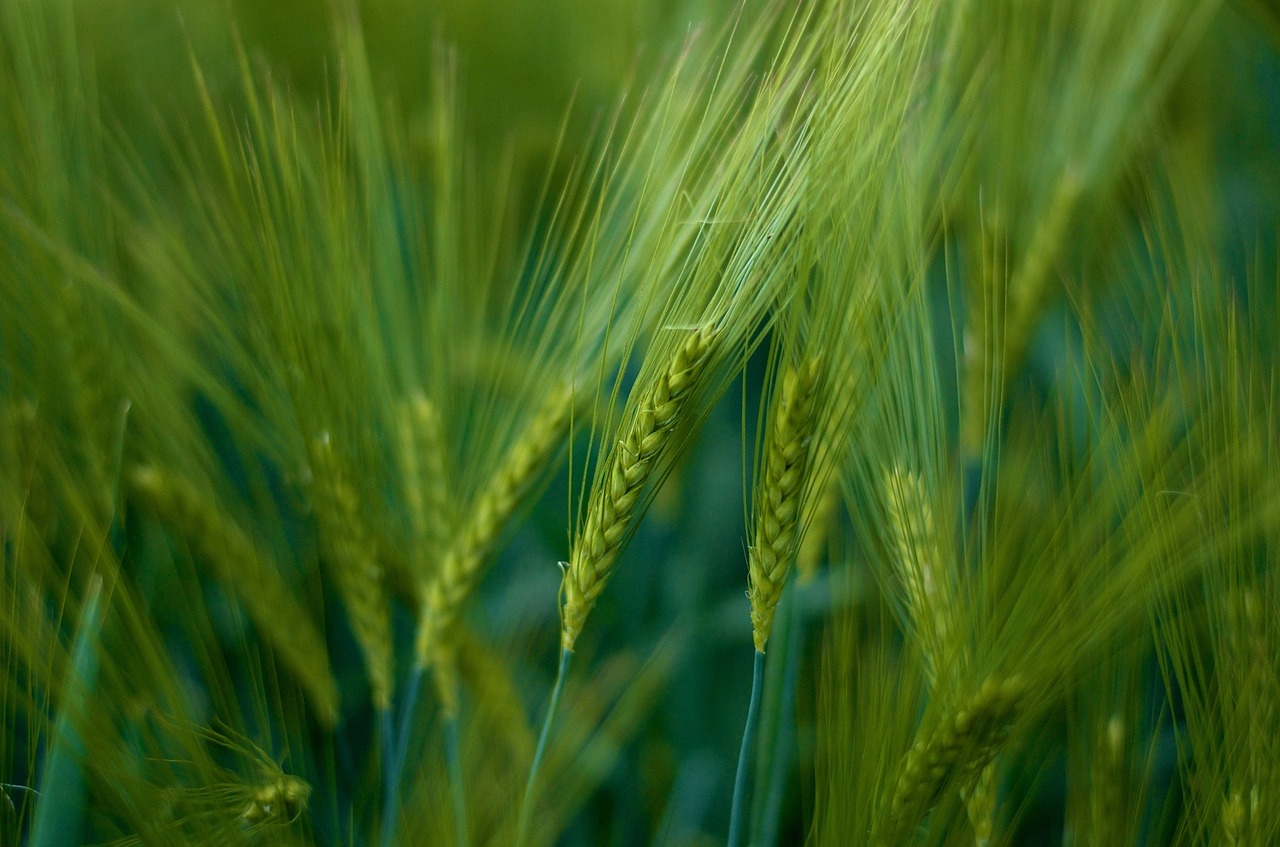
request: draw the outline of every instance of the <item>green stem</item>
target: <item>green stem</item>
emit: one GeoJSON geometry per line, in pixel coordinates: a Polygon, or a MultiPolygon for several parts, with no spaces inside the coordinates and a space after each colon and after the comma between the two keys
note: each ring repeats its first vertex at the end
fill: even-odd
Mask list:
{"type": "Polygon", "coordinates": [[[389,847],[393,844],[398,823],[400,792],[412,721],[415,713],[424,669],[416,663],[408,678],[404,693],[398,730],[393,749],[390,738],[390,710],[384,714],[383,732],[385,749],[389,752],[384,764],[384,800],[380,843],[382,847],[389,847]]]}
{"type": "MultiPolygon", "coordinates": [[[[778,608],[779,625],[774,632],[785,636],[778,646],[785,657],[782,669],[769,668],[766,673],[766,691],[761,723],[764,731],[769,733],[767,744],[769,755],[761,755],[756,765],[761,769],[756,785],[757,797],[763,799],[757,803],[753,823],[751,844],[761,847],[777,844],[780,819],[787,786],[795,728],[795,702],[803,632],[801,625],[800,593],[806,586],[796,584],[785,594],[778,608]],[[774,701],[770,709],[769,699],[774,701]]],[[[779,651],[775,650],[775,662],[779,651]]]]}
{"type": "Polygon", "coordinates": [[[389,706],[378,710],[379,729],[381,737],[384,800],[383,807],[383,822],[381,836],[381,844],[386,847],[393,843],[399,803],[397,756],[397,748],[395,743],[391,710],[389,706]]]}
{"type": "Polygon", "coordinates": [[[395,762],[397,771],[396,778],[397,788],[402,779],[404,766],[407,758],[407,750],[410,733],[415,714],[424,671],[422,666],[415,664],[410,674],[406,684],[397,738],[398,747],[395,762]]]}
{"type": "Polygon", "coordinates": [[[445,718],[443,726],[446,762],[452,793],[454,807],[455,841],[457,847],[468,847],[469,842],[465,796],[459,739],[460,735],[459,718],[455,713],[445,718]]]}
{"type": "Polygon", "coordinates": [[[542,727],[529,774],[517,830],[516,847],[524,847],[536,798],[537,780],[567,677],[572,655],[568,649],[562,648],[556,682],[553,688],[546,716],[542,727]]]}
{"type": "Polygon", "coordinates": [[[744,731],[735,780],[727,845],[731,847],[741,847],[743,842],[744,826],[746,815],[746,788],[750,763],[759,716],[759,710],[763,687],[762,683],[764,663],[764,653],[756,651],[754,655],[752,689],[746,724],[744,731]]]}

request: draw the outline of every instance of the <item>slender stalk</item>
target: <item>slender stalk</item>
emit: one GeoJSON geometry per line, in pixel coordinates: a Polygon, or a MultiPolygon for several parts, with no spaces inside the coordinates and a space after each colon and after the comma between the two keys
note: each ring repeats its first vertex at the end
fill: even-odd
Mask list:
{"type": "Polygon", "coordinates": [[[731,816],[727,843],[728,847],[742,847],[746,812],[746,788],[754,739],[759,718],[759,710],[763,685],[764,653],[756,649],[754,656],[752,689],[749,708],[738,763],[731,809],[731,816]]]}
{"type": "Polygon", "coordinates": [[[424,671],[423,667],[415,663],[406,682],[405,690],[401,707],[402,711],[397,735],[396,778],[397,789],[403,777],[403,770],[407,757],[410,729],[414,721],[424,671]]]}
{"type": "Polygon", "coordinates": [[[389,706],[378,710],[378,715],[382,747],[382,762],[384,799],[381,844],[387,847],[393,842],[395,826],[398,812],[399,782],[397,745],[393,728],[392,710],[389,706]]]}
{"type": "Polygon", "coordinates": [[[546,716],[542,727],[529,774],[519,819],[515,847],[525,847],[534,804],[536,800],[537,780],[567,677],[573,653],[567,648],[562,647],[557,678],[553,688],[546,716]]]}
{"type": "Polygon", "coordinates": [[[468,847],[469,843],[465,794],[460,749],[460,722],[457,713],[446,716],[443,727],[446,764],[449,776],[454,807],[455,843],[458,847],[468,847]]]}
{"type": "MultiPolygon", "coordinates": [[[[407,754],[410,730],[416,709],[424,668],[415,663],[408,678],[404,692],[398,729],[393,750],[387,745],[390,752],[385,771],[384,799],[380,845],[388,847],[393,844],[398,822],[400,791],[407,754]]],[[[384,727],[384,733],[389,732],[389,712],[384,727]]]]}
{"type": "Polygon", "coordinates": [[[762,847],[776,844],[791,759],[791,746],[794,742],[796,689],[800,662],[800,648],[803,642],[802,611],[798,593],[807,587],[798,583],[784,594],[778,610],[782,626],[775,630],[775,638],[779,631],[786,638],[778,645],[785,655],[785,662],[777,675],[781,679],[770,683],[768,693],[775,700],[772,720],[762,717],[762,725],[770,728],[769,755],[760,757],[757,766],[763,770],[756,784],[757,795],[760,799],[753,820],[751,844],[762,847]]]}

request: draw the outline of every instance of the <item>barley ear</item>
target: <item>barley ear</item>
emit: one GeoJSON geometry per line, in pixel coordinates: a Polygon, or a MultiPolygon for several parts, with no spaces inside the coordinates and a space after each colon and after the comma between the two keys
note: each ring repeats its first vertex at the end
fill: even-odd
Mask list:
{"type": "Polygon", "coordinates": [[[841,503],[839,479],[832,473],[823,482],[809,509],[809,517],[804,534],[797,549],[796,560],[797,580],[802,586],[813,581],[817,576],[836,528],[841,503]]]}
{"type": "Polygon", "coordinates": [[[1255,820],[1259,814],[1260,798],[1259,786],[1253,784],[1246,795],[1239,790],[1234,790],[1223,800],[1221,818],[1221,843],[1229,847],[1249,847],[1262,842],[1255,835],[1255,820]]]}
{"type": "Polygon", "coordinates": [[[843,504],[840,470],[847,448],[847,434],[858,398],[864,393],[858,374],[851,366],[851,358],[847,355],[837,361],[839,377],[829,364],[826,369],[835,386],[823,389],[829,402],[828,408],[816,414],[813,446],[810,451],[809,463],[831,471],[823,474],[812,496],[805,498],[803,525],[805,529],[796,552],[797,579],[800,584],[807,584],[816,577],[820,566],[831,551],[830,547],[840,523],[843,504]]]}
{"type": "Polygon", "coordinates": [[[908,615],[923,657],[930,688],[936,687],[939,668],[946,666],[948,661],[960,661],[964,658],[948,647],[954,635],[952,620],[956,602],[952,588],[950,572],[946,569],[932,508],[922,477],[896,466],[885,474],[884,488],[896,566],[905,596],[908,615]]]}
{"type": "Polygon", "coordinates": [[[1232,666],[1230,687],[1234,689],[1237,711],[1231,720],[1240,726],[1251,740],[1246,754],[1225,773],[1227,793],[1223,800],[1220,823],[1221,843],[1235,847],[1243,847],[1274,842],[1268,833],[1274,826],[1267,801],[1276,781],[1271,778],[1275,758],[1267,755],[1268,745],[1262,741],[1276,724],[1273,660],[1275,651],[1270,647],[1264,616],[1270,605],[1255,586],[1228,590],[1222,601],[1225,617],[1220,649],[1232,666]]]}
{"type": "Polygon", "coordinates": [[[423,587],[422,615],[416,641],[416,656],[420,666],[433,665],[436,669],[437,683],[447,708],[456,686],[455,655],[457,643],[454,630],[469,598],[480,581],[493,546],[517,509],[528,489],[554,455],[567,433],[573,410],[573,393],[567,389],[555,394],[509,451],[490,482],[472,506],[458,534],[423,587]]]}
{"type": "Polygon", "coordinates": [[[1006,679],[989,678],[972,698],[944,717],[942,721],[913,745],[899,766],[882,831],[876,843],[886,845],[900,844],[931,810],[948,784],[958,783],[962,791],[973,796],[985,769],[1004,742],[1026,689],[1018,677],[1006,679]]]}
{"type": "Polygon", "coordinates": [[[562,589],[562,649],[572,652],[585,621],[608,580],[623,543],[631,530],[635,509],[645,485],[660,460],[682,416],[684,408],[705,367],[716,337],[716,329],[707,326],[693,332],[666,368],[642,394],[629,423],[612,452],[606,475],[598,477],[589,497],[586,513],[564,574],[562,589]]]}
{"type": "Polygon", "coordinates": [[[1100,839],[1112,834],[1125,832],[1127,809],[1124,804],[1128,779],[1125,756],[1125,723],[1119,713],[1111,716],[1096,746],[1090,774],[1090,830],[1094,838],[1100,839]]]}
{"type": "Polygon", "coordinates": [[[814,422],[820,361],[816,358],[785,373],[774,411],[766,448],[754,523],[754,537],[748,560],[749,592],[755,649],[762,654],[770,634],[777,604],[796,554],[801,499],[806,484],[814,422]]]}
{"type": "Polygon", "coordinates": [[[427,573],[430,551],[438,551],[446,542],[451,513],[446,488],[448,474],[441,420],[435,405],[422,393],[416,393],[400,405],[398,423],[398,450],[403,489],[412,537],[411,560],[418,579],[427,573]]]}
{"type": "Polygon", "coordinates": [[[322,722],[332,728],[338,717],[338,691],[329,666],[324,639],[306,611],[296,603],[287,586],[267,557],[247,534],[190,481],[166,474],[151,466],[135,467],[127,476],[131,492],[172,532],[182,537],[200,559],[208,564],[225,589],[240,601],[259,634],[289,671],[297,677],[322,722]]]}
{"type": "Polygon", "coordinates": [[[347,611],[352,632],[363,654],[369,679],[373,705],[380,711],[390,707],[393,684],[393,666],[389,600],[386,593],[383,569],[376,554],[376,547],[361,517],[361,502],[339,466],[329,435],[325,433],[311,442],[310,457],[314,478],[314,500],[320,540],[324,548],[325,558],[347,611]]]}
{"type": "Polygon", "coordinates": [[[962,794],[974,836],[974,847],[988,847],[993,835],[996,810],[996,785],[995,780],[996,770],[994,762],[988,762],[980,771],[972,786],[963,790],[962,794]]]}
{"type": "Polygon", "coordinates": [[[247,824],[256,825],[267,823],[289,824],[298,819],[306,809],[313,788],[305,781],[297,777],[285,774],[279,774],[254,789],[250,799],[241,816],[247,824]]]}

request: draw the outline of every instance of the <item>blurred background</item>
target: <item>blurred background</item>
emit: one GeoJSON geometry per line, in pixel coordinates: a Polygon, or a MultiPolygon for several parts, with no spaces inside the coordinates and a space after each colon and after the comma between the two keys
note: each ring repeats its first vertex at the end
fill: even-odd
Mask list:
{"type": "MultiPolygon", "coordinates": [[[[751,629],[745,592],[747,519],[755,429],[770,355],[767,342],[744,366],[674,469],[634,536],[579,648],[579,667],[603,667],[594,704],[603,726],[595,784],[557,842],[566,845],[708,845],[722,843],[751,677],[751,629]]],[[[458,118],[478,163],[509,162],[515,216],[538,223],[542,185],[560,181],[604,134],[613,113],[639,96],[678,56],[690,32],[719,30],[734,11],[728,0],[628,2],[624,0],[367,0],[357,4],[379,107],[402,117],[411,156],[430,162],[437,142],[432,122],[436,57],[446,55],[458,81],[458,118]]],[[[300,103],[333,103],[337,64],[332,9],[325,1],[79,0],[71,4],[79,48],[92,67],[106,130],[121,141],[157,189],[178,188],[179,175],[167,170],[172,139],[199,134],[203,110],[196,66],[218,108],[234,114],[245,106],[239,54],[300,103]]],[[[1166,111],[1170,123],[1203,138],[1213,160],[1203,164],[1221,213],[1213,232],[1222,281],[1263,314],[1275,313],[1277,239],[1280,235],[1280,7],[1272,0],[1233,0],[1220,8],[1173,82],[1166,111]]],[[[786,788],[773,809],[756,811],[776,833],[767,843],[804,844],[813,815],[815,681],[826,621],[854,607],[872,622],[889,611],[845,513],[824,537],[816,579],[787,593],[776,651],[794,651],[788,695],[765,704],[780,747],[761,753],[761,772],[780,768],[786,788]]],[[[472,627],[510,667],[530,727],[537,727],[556,666],[559,586],[581,479],[561,468],[506,537],[467,617],[472,627]]],[[[1061,843],[1067,763],[1061,749],[1040,763],[1014,763],[1031,773],[1012,844],[1061,843]]],[[[251,651],[243,622],[211,600],[216,646],[190,644],[182,593],[158,590],[151,610],[174,655],[221,649],[231,656],[251,651]]],[[[367,771],[338,768],[312,798],[316,845],[363,844],[342,808],[358,806],[367,771]]],[[[1035,334],[1012,396],[1033,399],[1060,390],[1081,354],[1048,330],[1035,334]]],[[[1177,709],[1153,671],[1147,693],[1159,723],[1151,759],[1153,786],[1176,782],[1177,709]]],[[[361,703],[364,680],[358,646],[340,627],[329,627],[329,651],[344,702],[361,703]]],[[[930,282],[938,347],[948,356],[954,340],[950,316],[963,309],[940,252],[930,282]]],[[[374,745],[373,713],[349,713],[326,754],[340,764],[374,745]]],[[[21,744],[12,745],[2,771],[10,785],[34,781],[21,744]]],[[[398,603],[392,618],[398,652],[408,656],[413,637],[412,615],[398,603]]],[[[191,402],[216,446],[228,422],[198,397],[191,402]]],[[[1136,199],[1121,197],[1113,218],[1140,229],[1136,199]]],[[[228,671],[238,686],[253,687],[252,663],[229,660],[228,671]]],[[[1046,326],[1062,322],[1068,306],[1059,294],[1046,308],[1046,326]]],[[[12,792],[4,835],[14,838],[21,792],[12,792]]],[[[1093,314],[1105,325],[1109,301],[1100,295],[1093,314]]],[[[1122,327],[1129,304],[1116,300],[1116,325],[1122,327]]],[[[481,750],[488,740],[472,733],[465,743],[481,750]]],[[[1260,348],[1276,351],[1275,327],[1260,348]]],[[[222,456],[231,466],[235,450],[225,444],[222,456]]],[[[1045,733],[1066,733],[1064,718],[1045,733]]]]}

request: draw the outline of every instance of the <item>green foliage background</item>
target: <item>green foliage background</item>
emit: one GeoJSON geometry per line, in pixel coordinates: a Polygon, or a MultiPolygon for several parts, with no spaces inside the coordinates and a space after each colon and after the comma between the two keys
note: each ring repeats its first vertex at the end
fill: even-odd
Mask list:
{"type": "Polygon", "coordinates": [[[1280,837],[1280,444],[1276,407],[1280,202],[1280,11],[1271,0],[868,2],[255,2],[14,0],[0,6],[0,597],[0,844],[512,844],[528,802],[531,844],[701,845],[723,842],[753,674],[746,562],[761,509],[760,466],[782,372],[815,359],[825,374],[800,513],[804,537],[769,640],[746,826],[749,844],[1275,844],[1280,837]],[[636,401],[694,327],[715,326],[718,347],[646,490],[621,558],[580,639],[535,791],[525,785],[556,672],[562,569],[636,401]],[[410,698],[425,590],[550,400],[572,409],[479,549],[483,575],[452,630],[461,680],[459,773],[450,779],[449,724],[429,669],[410,698]],[[965,735],[989,685],[1017,693],[987,737],[965,735]],[[419,397],[434,407],[442,439],[430,443],[413,411],[419,397]],[[927,745],[952,731],[951,761],[927,745]],[[379,702],[379,672],[392,679],[390,708],[379,702]]]}

